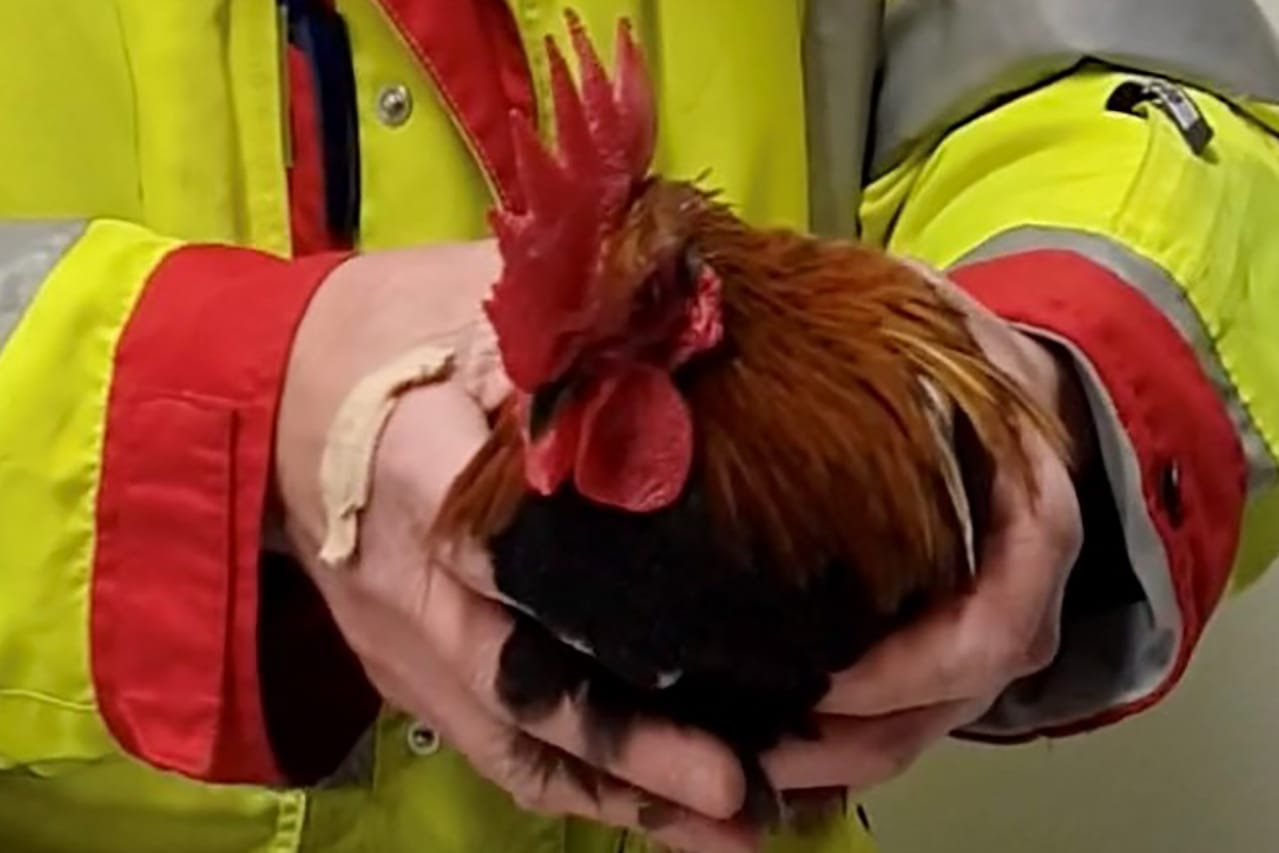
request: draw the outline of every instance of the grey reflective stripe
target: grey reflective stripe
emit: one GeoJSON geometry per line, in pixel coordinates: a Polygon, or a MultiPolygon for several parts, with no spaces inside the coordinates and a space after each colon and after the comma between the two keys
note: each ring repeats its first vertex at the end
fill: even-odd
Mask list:
{"type": "Polygon", "coordinates": [[[1249,471],[1249,492],[1256,493],[1279,482],[1279,464],[1269,450],[1248,409],[1222,367],[1210,337],[1194,307],[1190,303],[1184,291],[1165,270],[1122,245],[1105,237],[1067,229],[1028,227],[1007,231],[988,241],[962,258],[955,266],[1010,254],[1037,249],[1061,249],[1073,251],[1106,268],[1137,289],[1169,319],[1197,354],[1201,367],[1213,382],[1227,407],[1243,446],[1249,471]]]}
{"type": "Polygon", "coordinates": [[[810,224],[812,232],[832,237],[852,237],[858,232],[857,221],[867,143],[867,129],[873,92],[885,0],[807,0],[805,12],[804,51],[805,97],[810,224]]]}
{"type": "MultiPolygon", "coordinates": [[[[1106,388],[1086,354],[1069,342],[1038,328],[1033,333],[1056,340],[1072,355],[1089,403],[1109,484],[1118,510],[1129,562],[1145,596],[1143,601],[1103,612],[1065,614],[1061,649],[1051,668],[1011,686],[969,732],[996,736],[1013,736],[1075,723],[1104,710],[1128,704],[1150,694],[1163,683],[1175,663],[1183,629],[1167,554],[1146,506],[1137,454],[1106,388]]],[[[1221,367],[1204,326],[1183,291],[1166,271],[1120,244],[1101,236],[1067,229],[1028,227],[1003,232],[965,255],[951,268],[1031,250],[1060,249],[1075,252],[1110,270],[1140,292],[1168,318],[1198,355],[1198,360],[1227,405],[1248,457],[1251,489],[1259,490],[1276,481],[1278,469],[1238,394],[1221,367]]]]}
{"type": "Polygon", "coordinates": [[[1130,563],[1146,598],[1126,607],[1063,615],[1061,646],[1053,665],[1043,672],[1013,684],[977,723],[965,729],[974,733],[995,736],[1017,736],[1076,723],[1108,709],[1123,706],[1153,693],[1166,679],[1177,659],[1183,628],[1166,550],[1150,517],[1143,498],[1141,472],[1136,453],[1104,385],[1085,355],[1069,342],[1048,334],[1071,353],[1081,377],[1096,427],[1104,466],[1117,506],[1130,563]]]}
{"type": "Polygon", "coordinates": [[[83,233],[86,222],[20,222],[0,223],[0,348],[2,348],[16,327],[40,285],[73,242],[83,233]]]}
{"type": "Polygon", "coordinates": [[[904,152],[904,147],[977,112],[998,97],[1031,86],[1091,58],[1197,83],[1227,93],[1279,102],[1279,51],[1270,23],[1253,0],[899,0],[889,6],[885,26],[885,75],[876,113],[873,172],[882,175],[904,152]]]}

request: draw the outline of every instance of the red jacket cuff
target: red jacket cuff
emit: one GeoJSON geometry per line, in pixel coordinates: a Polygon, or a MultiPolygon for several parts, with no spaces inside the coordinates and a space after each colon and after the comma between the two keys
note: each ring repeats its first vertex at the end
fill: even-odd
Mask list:
{"type": "Polygon", "coordinates": [[[294,331],[317,286],[344,256],[327,254],[290,263],[242,248],[191,246],[171,252],[153,272],[118,343],[108,402],[99,496],[90,629],[93,679],[101,712],[112,733],[128,752],[154,765],[208,781],[270,783],[281,781],[264,726],[258,671],[258,572],[265,499],[270,478],[275,417],[294,331]]]}
{"type": "MultiPolygon", "coordinates": [[[[1125,528],[1154,531],[1148,543],[1130,535],[1126,547],[1131,568],[1148,590],[1169,589],[1169,616],[1161,615],[1158,593],[1143,604],[1174,639],[1166,661],[1147,672],[1130,672],[1128,683],[1059,685],[1039,695],[1061,692],[1069,713],[1045,713],[1043,725],[1025,725],[1036,713],[1017,713],[1022,722],[990,735],[1068,734],[1112,723],[1155,704],[1173,688],[1184,673],[1203,630],[1226,585],[1236,553],[1246,492],[1246,468],[1242,448],[1225,406],[1188,343],[1158,308],[1114,272],[1069,251],[1035,250],[966,266],[951,273],[955,282],[1009,321],[1055,338],[1073,350],[1099,383],[1093,414],[1101,407],[1116,425],[1105,462],[1117,507],[1131,509],[1125,528]],[[1081,691],[1098,698],[1092,707],[1080,706],[1081,691]]],[[[1088,653],[1109,655],[1112,663],[1131,660],[1136,648],[1092,649],[1088,653]]],[[[1125,642],[1140,635],[1128,627],[1114,634],[1125,642]]],[[[1052,681],[1051,673],[1038,681],[1041,688],[1052,681]]]]}

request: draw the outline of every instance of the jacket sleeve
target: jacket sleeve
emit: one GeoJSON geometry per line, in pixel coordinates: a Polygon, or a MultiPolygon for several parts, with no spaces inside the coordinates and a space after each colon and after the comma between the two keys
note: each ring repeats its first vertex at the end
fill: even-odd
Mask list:
{"type": "Polygon", "coordinates": [[[210,781],[271,783],[280,777],[266,734],[258,681],[258,567],[275,413],[293,331],[318,283],[341,258],[332,254],[291,262],[246,249],[180,243],[123,221],[0,223],[0,769],[23,766],[50,768],[123,750],[150,764],[210,781]]]}
{"type": "Polygon", "coordinates": [[[1102,462],[1096,484],[1079,490],[1086,520],[1085,549],[1068,585],[1059,656],[1047,670],[1013,685],[967,736],[1000,741],[1080,732],[1119,720],[1159,702],[1178,682],[1232,575],[1240,586],[1256,576],[1279,554],[1275,457],[1279,447],[1279,244],[1272,235],[1279,212],[1279,146],[1266,131],[1211,94],[1186,91],[1214,134],[1207,148],[1198,153],[1181,125],[1151,104],[1124,111],[1107,108],[1109,96],[1132,76],[1093,66],[1046,85],[955,129],[921,160],[888,247],[946,269],[959,284],[1021,329],[1060,345],[1073,361],[1091,407],[1102,462]]]}

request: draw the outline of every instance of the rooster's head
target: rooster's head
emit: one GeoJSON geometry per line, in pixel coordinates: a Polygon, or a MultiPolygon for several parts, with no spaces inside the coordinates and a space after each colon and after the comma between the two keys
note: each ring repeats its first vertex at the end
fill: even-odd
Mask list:
{"type": "Polygon", "coordinates": [[[582,80],[578,89],[561,52],[547,40],[554,107],[555,151],[544,147],[534,127],[520,114],[512,118],[522,201],[518,207],[496,209],[490,217],[505,267],[484,308],[495,330],[506,371],[517,389],[515,402],[524,428],[526,481],[537,493],[552,494],[569,480],[586,499],[631,511],[649,512],[671,504],[689,477],[693,455],[693,422],[687,403],[672,380],[672,371],[721,339],[720,280],[690,246],[688,212],[706,199],[690,186],[663,182],[649,174],[656,142],[655,100],[643,61],[625,20],[618,26],[615,77],[610,81],[578,18],[570,13],[567,21],[582,80]]]}

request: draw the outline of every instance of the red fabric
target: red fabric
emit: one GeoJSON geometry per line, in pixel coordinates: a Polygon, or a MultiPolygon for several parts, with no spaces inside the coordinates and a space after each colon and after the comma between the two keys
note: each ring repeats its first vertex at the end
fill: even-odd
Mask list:
{"type": "Polygon", "coordinates": [[[535,103],[520,36],[504,0],[378,0],[427,72],[467,137],[471,146],[503,205],[521,206],[509,117],[512,110],[532,119],[535,113],[535,103]]]}
{"type": "Polygon", "coordinates": [[[325,186],[319,124],[312,78],[305,53],[291,45],[288,50],[288,68],[289,114],[292,164],[288,171],[288,183],[293,251],[297,257],[342,248],[334,244],[328,229],[325,207],[325,186]]]}
{"type": "Polygon", "coordinates": [[[1029,252],[963,267],[950,275],[961,286],[1005,319],[1050,332],[1072,342],[1084,353],[1101,377],[1136,452],[1147,509],[1167,553],[1183,625],[1175,666],[1152,694],[1071,725],[1039,733],[1053,736],[1068,735],[1110,724],[1154,706],[1173,689],[1184,673],[1203,630],[1226,585],[1236,553],[1246,495],[1246,468],[1242,448],[1224,405],[1193,351],[1155,305],[1113,273],[1069,251],[1044,250],[1029,252]],[[1170,511],[1161,492],[1166,466],[1175,462],[1180,468],[1180,506],[1170,511]]]}
{"type": "Polygon", "coordinates": [[[264,501],[270,473],[275,416],[292,336],[316,286],[343,256],[325,254],[291,264],[244,249],[189,246],[173,252],[155,269],[120,339],[109,396],[97,514],[97,543],[91,593],[91,660],[97,698],[107,726],[126,750],[149,763],[208,781],[268,783],[281,780],[264,727],[258,677],[258,569],[264,501]]]}

